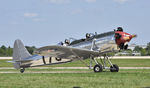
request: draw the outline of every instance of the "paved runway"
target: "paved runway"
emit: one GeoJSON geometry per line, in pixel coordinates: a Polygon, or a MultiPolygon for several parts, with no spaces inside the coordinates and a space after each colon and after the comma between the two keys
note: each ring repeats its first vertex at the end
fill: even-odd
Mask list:
{"type": "MultiPolygon", "coordinates": [[[[86,70],[82,71],[83,70],[79,71],[44,71],[46,70],[42,71],[32,71],[27,69],[24,73],[92,73],[94,72],[90,70],[84,71],[86,70]]],[[[33,68],[28,68],[31,69],[90,69],[87,67],[35,67],[33,68]]],[[[20,73],[20,71],[18,70],[11,71],[11,69],[15,69],[12,67],[0,67],[0,73],[20,73]],[[8,70],[8,71],[2,71],[4,70],[8,70]],[[10,72],[9,70],[10,69],[10,72]]],[[[120,67],[120,69],[150,69],[150,67],[120,67]]]]}

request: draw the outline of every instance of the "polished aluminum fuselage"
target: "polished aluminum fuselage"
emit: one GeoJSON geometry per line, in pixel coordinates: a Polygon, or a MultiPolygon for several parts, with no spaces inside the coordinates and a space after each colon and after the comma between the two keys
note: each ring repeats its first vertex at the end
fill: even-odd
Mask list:
{"type": "Polygon", "coordinates": [[[97,35],[93,35],[91,38],[87,39],[82,39],[73,41],[70,45],[70,47],[84,49],[95,51],[101,51],[102,48],[104,48],[104,46],[112,44],[113,46],[115,44],[116,45],[114,37],[114,32],[112,31],[113,32],[109,32],[97,35]]]}

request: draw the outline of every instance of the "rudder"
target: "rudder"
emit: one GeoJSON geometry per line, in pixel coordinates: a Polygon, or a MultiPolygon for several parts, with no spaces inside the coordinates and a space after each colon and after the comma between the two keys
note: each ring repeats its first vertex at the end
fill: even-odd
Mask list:
{"type": "MultiPolygon", "coordinates": [[[[16,61],[22,60],[26,58],[31,56],[31,55],[27,50],[23,44],[22,41],[18,39],[19,40],[15,40],[13,51],[13,60],[16,61]]],[[[19,69],[21,64],[21,62],[15,62],[14,64],[14,68],[19,69]]]]}

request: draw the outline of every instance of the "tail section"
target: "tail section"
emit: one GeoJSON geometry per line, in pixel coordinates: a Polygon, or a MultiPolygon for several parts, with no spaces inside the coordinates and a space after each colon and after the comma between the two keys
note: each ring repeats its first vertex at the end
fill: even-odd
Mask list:
{"type": "MultiPolygon", "coordinates": [[[[27,50],[21,41],[22,40],[15,40],[13,51],[13,60],[15,61],[24,60],[26,58],[31,56],[31,55],[27,50]]],[[[15,62],[14,64],[14,68],[19,69],[21,64],[21,62],[15,62]]]]}

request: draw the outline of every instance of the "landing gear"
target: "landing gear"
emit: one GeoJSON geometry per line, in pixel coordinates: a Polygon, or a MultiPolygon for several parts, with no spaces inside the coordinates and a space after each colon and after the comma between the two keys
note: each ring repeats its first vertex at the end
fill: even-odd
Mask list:
{"type": "Polygon", "coordinates": [[[126,51],[128,49],[128,45],[125,45],[124,48],[126,51]]]}
{"type": "Polygon", "coordinates": [[[124,43],[121,43],[119,47],[122,51],[124,48],[124,43]]]}
{"type": "Polygon", "coordinates": [[[96,64],[98,65],[95,65],[93,69],[95,73],[96,72],[102,72],[103,70],[103,68],[101,64],[96,64]]]}
{"type": "Polygon", "coordinates": [[[127,43],[123,44],[125,43],[121,43],[119,47],[121,49],[127,50],[128,48],[128,44],[127,43]]]}
{"type": "Polygon", "coordinates": [[[118,72],[119,70],[119,69],[118,65],[114,64],[112,65],[114,66],[110,66],[110,71],[113,72],[118,72]]]}
{"type": "Polygon", "coordinates": [[[99,60],[101,61],[101,64],[95,58],[91,58],[90,65],[89,67],[90,67],[90,70],[92,68],[92,62],[94,60],[95,63],[97,64],[93,67],[94,72],[102,72],[105,68],[106,70],[110,70],[110,72],[118,72],[119,71],[119,66],[115,64],[112,64],[109,58],[107,55],[104,55],[104,58],[100,58],[99,60]],[[109,64],[109,66],[107,66],[109,64]],[[109,67],[109,66],[111,66],[109,67]]]}
{"type": "Polygon", "coordinates": [[[20,71],[22,74],[25,70],[25,68],[21,68],[20,71]]]}

